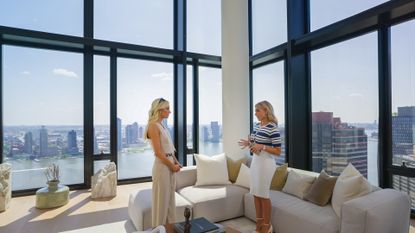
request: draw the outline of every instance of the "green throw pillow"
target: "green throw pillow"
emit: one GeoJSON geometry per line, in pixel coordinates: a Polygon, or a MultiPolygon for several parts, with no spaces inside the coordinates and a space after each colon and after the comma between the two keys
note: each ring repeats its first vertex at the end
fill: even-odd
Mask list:
{"type": "Polygon", "coordinates": [[[331,198],[333,191],[335,185],[337,180],[337,177],[331,176],[329,176],[323,169],[320,174],[314,183],[313,183],[308,192],[305,196],[304,199],[309,201],[320,206],[324,206],[324,205],[328,204],[331,198]]]}
{"type": "Polygon", "coordinates": [[[229,181],[230,181],[233,183],[235,183],[237,179],[241,165],[241,164],[246,162],[247,158],[245,157],[242,158],[237,160],[233,160],[232,158],[227,157],[227,164],[229,181]]]}
{"type": "Polygon", "coordinates": [[[287,167],[288,169],[288,164],[286,163],[276,168],[271,182],[270,189],[273,190],[281,191],[283,188],[285,184],[288,174],[287,167]]]}

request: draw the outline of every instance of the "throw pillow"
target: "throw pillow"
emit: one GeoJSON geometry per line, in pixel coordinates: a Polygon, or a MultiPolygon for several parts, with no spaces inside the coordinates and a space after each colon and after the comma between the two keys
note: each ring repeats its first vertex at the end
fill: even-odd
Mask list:
{"type": "Polygon", "coordinates": [[[235,184],[246,188],[250,189],[250,178],[251,180],[250,173],[250,168],[248,168],[245,164],[241,164],[240,170],[237,178],[235,184]]]}
{"type": "Polygon", "coordinates": [[[281,191],[283,188],[287,179],[288,174],[287,167],[288,169],[288,164],[286,163],[282,165],[277,167],[275,171],[271,182],[270,189],[273,190],[281,191]]]}
{"type": "Polygon", "coordinates": [[[329,176],[323,169],[320,174],[316,180],[312,185],[306,195],[305,195],[304,199],[309,201],[320,206],[324,206],[329,202],[333,192],[334,187],[336,183],[337,177],[331,176],[329,176]]]}
{"type": "Polygon", "coordinates": [[[228,179],[228,171],[226,162],[226,158],[225,154],[221,154],[213,156],[209,156],[200,154],[196,154],[194,155],[196,162],[196,167],[197,177],[196,186],[207,185],[216,185],[231,184],[228,179]]]}
{"type": "Polygon", "coordinates": [[[341,207],[343,203],[350,200],[370,193],[372,189],[370,184],[350,162],[347,167],[343,171],[338,178],[334,187],[332,198],[332,206],[336,214],[340,217],[341,207]]]}
{"type": "Polygon", "coordinates": [[[308,191],[315,179],[315,177],[303,174],[301,174],[293,170],[292,170],[288,173],[288,177],[282,191],[286,193],[291,194],[300,198],[303,199],[305,195],[308,191]]]}
{"type": "Polygon", "coordinates": [[[246,163],[244,162],[248,159],[245,157],[241,158],[237,160],[233,160],[232,158],[227,157],[227,164],[229,180],[230,181],[233,183],[237,180],[239,172],[240,172],[241,164],[246,163]]]}

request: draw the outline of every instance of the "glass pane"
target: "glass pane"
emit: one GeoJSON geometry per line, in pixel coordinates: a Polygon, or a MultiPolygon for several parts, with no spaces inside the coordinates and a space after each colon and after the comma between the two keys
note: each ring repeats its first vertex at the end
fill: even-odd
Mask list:
{"type": "MultiPolygon", "coordinates": [[[[151,104],[154,99],[162,97],[170,102],[170,109],[173,111],[174,102],[173,101],[173,65],[168,63],[164,63],[127,59],[118,59],[117,77],[118,107],[118,134],[121,140],[119,140],[121,149],[118,153],[118,169],[119,179],[143,177],[151,176],[154,159],[154,154],[149,141],[143,139],[144,131],[148,121],[148,114],[151,104]]],[[[168,119],[167,124],[173,139],[173,113],[172,113],[168,119]]]]}
{"type": "Polygon", "coordinates": [[[94,162],[94,174],[98,172],[99,170],[104,168],[104,167],[110,163],[110,160],[97,160],[95,161],[94,162]]]}
{"type": "Polygon", "coordinates": [[[110,69],[109,57],[99,56],[95,56],[94,59],[94,140],[94,155],[105,154],[110,154],[110,69]]]}
{"type": "Polygon", "coordinates": [[[221,55],[221,0],[187,0],[187,51],[214,55],[221,55]]]}
{"type": "Polygon", "coordinates": [[[43,172],[52,162],[60,166],[60,181],[64,184],[84,183],[83,126],[83,55],[70,53],[10,46],[4,46],[3,100],[4,138],[4,161],[12,164],[13,182],[13,190],[18,190],[42,187],[47,183],[43,172]]]}
{"type": "Polygon", "coordinates": [[[411,178],[403,176],[393,175],[393,187],[394,189],[402,191],[406,193],[410,196],[411,200],[411,208],[414,209],[415,207],[415,178],[411,178]]]}
{"type": "Polygon", "coordinates": [[[286,0],[256,0],[252,2],[252,31],[253,41],[253,55],[258,53],[276,46],[287,41],[287,11],[286,0]]]}
{"type": "Polygon", "coordinates": [[[352,163],[361,174],[366,177],[374,185],[378,185],[378,154],[377,150],[378,146],[377,134],[378,130],[378,94],[377,33],[373,33],[315,51],[311,53],[311,63],[312,111],[312,139],[313,171],[320,172],[323,168],[330,174],[339,176],[348,163],[352,163]]]}
{"type": "Polygon", "coordinates": [[[80,36],[83,36],[83,0],[60,1],[52,0],[2,0],[0,3],[0,25],[47,32],[80,36]]]}
{"type": "MultiPolygon", "coordinates": [[[[274,112],[278,120],[278,126],[280,133],[282,142],[281,145],[282,152],[280,156],[277,157],[276,161],[279,165],[285,163],[285,118],[284,77],[284,62],[278,62],[253,70],[253,99],[254,105],[259,102],[265,100],[271,103],[274,109],[274,112]]],[[[253,118],[254,122],[258,122],[254,114],[253,118]]]]}
{"type": "Polygon", "coordinates": [[[221,69],[201,67],[199,69],[199,153],[207,155],[215,155],[223,152],[222,135],[222,88],[221,69]]]}
{"type": "Polygon", "coordinates": [[[388,1],[389,0],[367,0],[363,1],[359,0],[347,0],[349,1],[333,0],[329,1],[325,0],[311,0],[310,3],[310,23],[311,31],[315,30],[336,22],[354,15],[388,1]]]}
{"type": "Polygon", "coordinates": [[[190,149],[194,148],[193,147],[193,96],[193,66],[188,65],[187,68],[187,81],[186,85],[187,91],[187,98],[186,102],[187,114],[186,119],[187,117],[187,128],[186,133],[187,131],[187,147],[190,149]]]}
{"type": "Polygon", "coordinates": [[[107,0],[94,1],[94,37],[100,39],[109,40],[155,47],[169,48],[173,48],[173,1],[159,0],[143,0],[139,1],[133,0],[121,0],[119,1],[107,0]]]}
{"type": "Polygon", "coordinates": [[[393,164],[400,166],[402,165],[410,167],[415,167],[415,86],[415,46],[413,42],[415,38],[415,20],[414,20],[392,27],[391,32],[391,43],[392,55],[391,53],[392,65],[392,134],[393,164]]]}

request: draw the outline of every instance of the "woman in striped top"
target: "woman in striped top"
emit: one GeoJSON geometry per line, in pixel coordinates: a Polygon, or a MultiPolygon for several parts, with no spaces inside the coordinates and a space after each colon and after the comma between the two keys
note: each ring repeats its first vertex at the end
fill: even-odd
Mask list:
{"type": "Polygon", "coordinates": [[[271,203],[269,197],[270,186],[272,178],[276,168],[274,156],[279,156],[281,153],[281,140],[278,128],[277,118],[275,117],[272,105],[267,101],[261,101],[255,105],[255,115],[260,122],[256,124],[253,131],[246,141],[244,138],[239,141],[239,145],[244,148],[249,146],[250,150],[254,154],[250,168],[251,172],[251,185],[250,192],[254,197],[254,201],[256,212],[256,232],[266,233],[267,232],[273,233],[272,225],[270,225],[271,211],[271,203]]]}

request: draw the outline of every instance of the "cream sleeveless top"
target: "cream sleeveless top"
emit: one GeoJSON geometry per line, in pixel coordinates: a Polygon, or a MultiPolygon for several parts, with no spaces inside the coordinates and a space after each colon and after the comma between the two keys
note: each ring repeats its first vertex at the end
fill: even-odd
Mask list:
{"type": "Polygon", "coordinates": [[[169,132],[167,128],[168,127],[166,127],[160,123],[157,123],[158,126],[160,130],[160,141],[161,147],[166,154],[172,154],[175,152],[175,148],[173,143],[169,132]]]}

